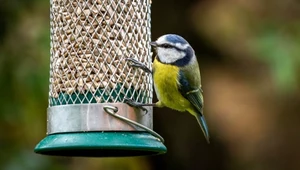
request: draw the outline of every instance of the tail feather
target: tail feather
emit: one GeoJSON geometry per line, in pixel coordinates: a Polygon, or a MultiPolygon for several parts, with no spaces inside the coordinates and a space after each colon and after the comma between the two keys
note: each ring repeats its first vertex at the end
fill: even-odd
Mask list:
{"type": "Polygon", "coordinates": [[[203,115],[197,114],[195,116],[199,124],[206,139],[209,144],[210,142],[210,136],[208,130],[208,128],[204,115],[202,114],[203,115]]]}

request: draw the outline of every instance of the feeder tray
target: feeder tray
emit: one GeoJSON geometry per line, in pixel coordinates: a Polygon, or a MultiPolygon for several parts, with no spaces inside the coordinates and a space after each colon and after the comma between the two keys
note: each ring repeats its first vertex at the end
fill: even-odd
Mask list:
{"type": "Polygon", "coordinates": [[[166,148],[158,139],[154,137],[150,134],[145,132],[110,132],[105,131],[101,132],[93,132],[71,133],[66,133],[49,135],[40,142],[35,148],[35,152],[40,154],[62,156],[70,156],[93,157],[112,157],[135,156],[139,156],[154,155],[161,154],[166,152],[166,148]]]}

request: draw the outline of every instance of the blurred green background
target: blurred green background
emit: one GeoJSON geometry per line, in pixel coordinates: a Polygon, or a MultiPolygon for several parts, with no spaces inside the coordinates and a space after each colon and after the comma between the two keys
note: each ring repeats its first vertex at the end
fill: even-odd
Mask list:
{"type": "Polygon", "coordinates": [[[0,6],[0,87],[2,96],[0,100],[0,169],[7,170],[75,170],[87,169],[94,170],[98,169],[113,170],[152,170],[156,169],[193,170],[300,170],[300,95],[299,91],[300,79],[300,2],[296,0],[169,0],[160,1],[153,0],[152,7],[152,40],[166,33],[178,33],[187,39],[196,51],[201,69],[205,101],[205,111],[211,135],[211,144],[207,144],[197,123],[189,114],[172,111],[168,109],[154,109],[154,129],[165,138],[168,150],[167,154],[150,157],[120,158],[71,158],[42,156],[33,153],[33,148],[45,136],[46,128],[46,109],[48,105],[48,90],[50,46],[50,32],[49,1],[41,0],[1,0],[0,6]]]}

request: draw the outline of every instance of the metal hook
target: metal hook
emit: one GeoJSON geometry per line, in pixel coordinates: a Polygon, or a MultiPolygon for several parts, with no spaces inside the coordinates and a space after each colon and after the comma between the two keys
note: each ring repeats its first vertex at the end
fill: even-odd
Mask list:
{"type": "Polygon", "coordinates": [[[128,123],[130,123],[140,128],[145,130],[151,134],[156,137],[163,143],[164,143],[164,140],[162,136],[161,136],[157,133],[151,129],[141,124],[131,120],[125,117],[121,116],[118,113],[117,115],[118,109],[118,108],[114,106],[106,105],[107,106],[103,106],[104,111],[111,115],[124,121],[128,123]]]}

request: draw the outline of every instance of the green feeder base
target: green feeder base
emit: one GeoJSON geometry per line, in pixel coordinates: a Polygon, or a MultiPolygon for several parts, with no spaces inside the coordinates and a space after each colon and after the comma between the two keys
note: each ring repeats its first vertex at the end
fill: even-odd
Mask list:
{"type": "Polygon", "coordinates": [[[159,140],[150,134],[146,132],[137,132],[119,131],[115,132],[109,131],[105,131],[101,132],[88,132],[68,133],[52,134],[45,137],[36,147],[34,151],[39,154],[60,156],[64,156],[95,157],[114,157],[137,156],[145,156],[161,154],[166,153],[167,149],[159,140]]]}

